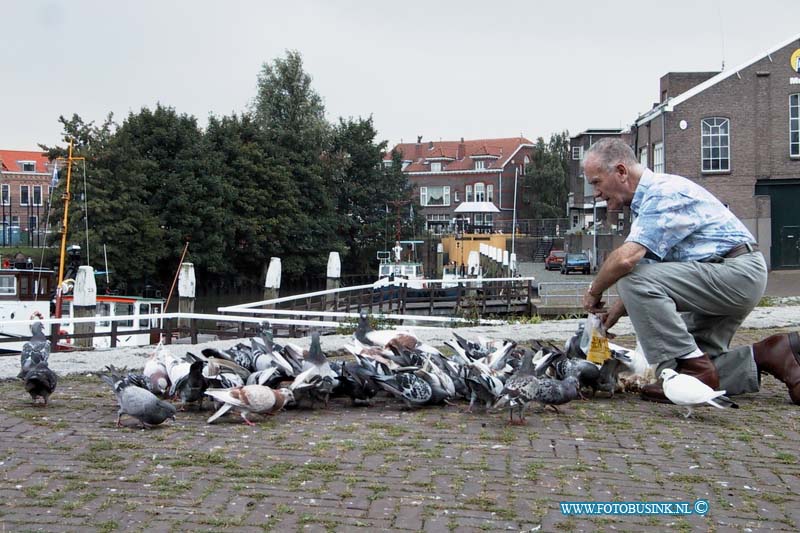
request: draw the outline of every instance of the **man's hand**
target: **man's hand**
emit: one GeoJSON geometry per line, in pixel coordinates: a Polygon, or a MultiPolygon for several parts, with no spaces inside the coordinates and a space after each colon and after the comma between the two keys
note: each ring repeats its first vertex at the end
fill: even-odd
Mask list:
{"type": "MultiPolygon", "coordinates": [[[[607,331],[616,324],[621,317],[626,315],[626,310],[622,300],[620,299],[614,302],[608,310],[599,314],[600,317],[603,322],[604,327],[607,331]]],[[[609,335],[609,338],[613,338],[613,335],[609,335]]]]}
{"type": "Polygon", "coordinates": [[[604,302],[601,300],[602,296],[602,292],[599,294],[593,294],[593,284],[590,284],[589,287],[585,293],[583,299],[583,308],[589,312],[597,313],[603,310],[604,306],[604,302]]]}

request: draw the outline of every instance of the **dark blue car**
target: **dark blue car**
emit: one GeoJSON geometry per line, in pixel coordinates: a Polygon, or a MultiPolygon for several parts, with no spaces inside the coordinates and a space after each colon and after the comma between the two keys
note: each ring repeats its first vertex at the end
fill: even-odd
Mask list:
{"type": "Polygon", "coordinates": [[[588,256],[583,253],[572,254],[571,253],[566,255],[566,257],[563,262],[560,270],[561,274],[568,274],[571,272],[581,272],[584,274],[590,274],[591,268],[590,262],[588,256]]]}

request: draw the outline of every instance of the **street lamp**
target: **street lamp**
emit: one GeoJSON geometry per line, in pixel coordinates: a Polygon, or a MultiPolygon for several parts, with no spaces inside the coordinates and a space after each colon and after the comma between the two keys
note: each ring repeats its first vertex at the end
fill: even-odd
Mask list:
{"type": "Polygon", "coordinates": [[[518,167],[515,167],[514,195],[513,200],[513,205],[512,226],[511,230],[512,234],[511,250],[511,254],[515,254],[515,245],[516,223],[517,201],[517,191],[518,171],[518,167]]]}

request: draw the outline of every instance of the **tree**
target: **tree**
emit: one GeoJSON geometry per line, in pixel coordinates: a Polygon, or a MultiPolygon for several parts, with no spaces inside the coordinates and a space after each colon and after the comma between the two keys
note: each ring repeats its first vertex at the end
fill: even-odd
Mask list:
{"type": "Polygon", "coordinates": [[[299,277],[306,273],[322,273],[330,250],[341,249],[342,244],[335,234],[336,220],[331,184],[323,177],[322,156],[326,151],[331,129],[324,116],[324,107],[320,97],[311,87],[311,77],[304,72],[300,53],[288,50],[285,59],[276,59],[270,64],[264,63],[258,79],[258,92],[252,107],[256,123],[263,132],[267,153],[277,164],[290,172],[292,188],[286,201],[297,205],[292,223],[286,228],[287,240],[283,242],[282,271],[289,276],[299,277]]]}
{"type": "Polygon", "coordinates": [[[534,148],[532,159],[526,170],[526,174],[523,179],[525,194],[524,202],[526,206],[522,208],[521,218],[557,218],[565,216],[565,212],[568,195],[568,149],[569,137],[568,132],[564,132],[551,135],[550,141],[546,144],[543,138],[538,138],[534,148]]]}
{"type": "Polygon", "coordinates": [[[343,239],[346,250],[343,263],[351,271],[369,271],[376,257],[376,252],[394,242],[394,209],[386,210],[391,202],[406,199],[409,195],[409,182],[402,172],[399,159],[388,166],[383,166],[383,156],[387,145],[385,141],[376,144],[377,133],[374,127],[372,117],[365,119],[340,119],[333,131],[330,151],[327,155],[325,168],[331,190],[335,192],[337,222],[337,234],[343,239]]]}
{"type": "Polygon", "coordinates": [[[292,180],[292,172],[272,155],[263,131],[258,128],[251,115],[245,114],[240,117],[235,115],[221,118],[211,116],[205,138],[205,142],[213,171],[229,190],[230,199],[226,204],[226,229],[230,234],[223,244],[226,269],[234,278],[234,284],[262,277],[262,272],[270,257],[284,255],[285,245],[290,239],[290,231],[298,215],[297,192],[292,180]]]}

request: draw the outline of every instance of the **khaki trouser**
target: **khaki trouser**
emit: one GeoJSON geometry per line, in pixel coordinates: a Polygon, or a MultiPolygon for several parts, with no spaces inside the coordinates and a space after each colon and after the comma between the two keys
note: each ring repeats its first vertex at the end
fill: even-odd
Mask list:
{"type": "Polygon", "coordinates": [[[763,255],[759,252],[753,252],[720,263],[676,262],[641,264],[617,282],[617,290],[624,304],[649,363],[658,365],[656,376],[665,368],[676,368],[676,358],[692,353],[697,347],[711,358],[719,372],[720,388],[731,394],[759,391],[759,378],[750,345],[730,349],[730,343],[739,326],[763,296],[767,280],[767,270],[763,255]]]}

